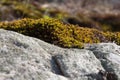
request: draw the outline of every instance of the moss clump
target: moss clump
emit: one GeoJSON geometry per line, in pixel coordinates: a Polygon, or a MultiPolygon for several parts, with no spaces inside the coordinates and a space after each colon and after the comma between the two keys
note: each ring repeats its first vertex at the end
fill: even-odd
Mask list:
{"type": "Polygon", "coordinates": [[[84,43],[95,43],[102,42],[110,40],[112,40],[114,37],[115,39],[118,43],[119,45],[120,41],[120,33],[112,33],[113,35],[117,35],[115,36],[117,37],[111,36],[111,34],[107,33],[101,32],[95,29],[86,28],[82,28],[78,26],[73,25],[65,24],[56,19],[49,18],[43,19],[44,18],[38,19],[34,19],[24,18],[26,19],[16,20],[18,21],[6,22],[8,23],[4,22],[0,23],[0,28],[3,28],[8,30],[12,30],[23,34],[26,35],[38,38],[50,43],[63,47],[70,47],[83,48],[84,43]]]}
{"type": "Polygon", "coordinates": [[[110,40],[108,41],[116,42],[119,46],[120,44],[120,32],[116,32],[112,33],[110,32],[106,32],[105,36],[110,40]]]}

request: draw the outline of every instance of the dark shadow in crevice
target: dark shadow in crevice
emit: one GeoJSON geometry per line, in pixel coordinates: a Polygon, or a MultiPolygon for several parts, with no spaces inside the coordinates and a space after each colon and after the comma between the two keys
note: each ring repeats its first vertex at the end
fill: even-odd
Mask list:
{"type": "Polygon", "coordinates": [[[58,75],[64,76],[63,72],[61,70],[60,66],[57,62],[55,58],[55,56],[52,56],[51,62],[52,72],[58,75]]]}

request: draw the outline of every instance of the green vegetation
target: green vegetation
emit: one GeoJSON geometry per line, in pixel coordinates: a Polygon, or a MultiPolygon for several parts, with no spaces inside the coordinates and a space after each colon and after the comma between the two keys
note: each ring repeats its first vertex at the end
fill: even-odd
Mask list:
{"type": "MultiPolygon", "coordinates": [[[[53,18],[60,19],[62,21],[67,24],[71,24],[78,25],[82,27],[94,28],[102,31],[120,31],[120,15],[110,14],[105,14],[93,13],[89,13],[88,15],[81,12],[79,12],[79,11],[74,14],[69,14],[71,13],[64,11],[66,10],[57,9],[59,8],[48,6],[50,7],[44,7],[43,9],[42,4],[42,3],[38,2],[40,1],[30,0],[0,0],[0,21],[6,21],[6,20],[10,21],[15,19],[28,18],[36,19],[43,18],[53,18]],[[4,15],[5,14],[7,15],[4,15]]],[[[44,2],[44,0],[41,1],[44,2]]]]}
{"type": "Polygon", "coordinates": [[[72,47],[77,48],[83,48],[84,43],[95,43],[111,41],[116,41],[119,45],[120,43],[120,33],[116,32],[117,33],[107,32],[102,32],[95,29],[86,28],[82,28],[78,26],[67,24],[65,24],[61,22],[57,19],[48,18],[44,19],[45,18],[37,19],[32,19],[27,18],[19,20],[10,22],[4,22],[0,23],[0,28],[3,28],[9,30],[15,31],[23,34],[26,35],[38,38],[50,43],[63,47],[68,47],[68,48],[72,47]]]}

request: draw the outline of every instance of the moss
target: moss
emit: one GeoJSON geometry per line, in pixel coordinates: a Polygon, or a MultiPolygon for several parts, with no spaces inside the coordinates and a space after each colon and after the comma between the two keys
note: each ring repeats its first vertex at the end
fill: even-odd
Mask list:
{"type": "Polygon", "coordinates": [[[120,32],[117,32],[111,33],[109,31],[108,36],[109,34],[109,39],[114,42],[116,42],[119,46],[120,44],[120,32]]]}
{"type": "Polygon", "coordinates": [[[70,47],[83,48],[84,43],[97,43],[107,41],[112,41],[113,39],[117,41],[118,44],[120,44],[120,33],[104,32],[99,31],[95,29],[86,28],[82,28],[78,26],[67,24],[65,24],[61,22],[57,19],[50,18],[42,19],[44,18],[38,19],[34,19],[24,18],[26,19],[16,20],[18,21],[6,22],[8,23],[4,22],[0,23],[0,28],[3,28],[8,30],[12,30],[23,34],[26,35],[38,38],[50,43],[63,47],[70,47]],[[114,36],[115,34],[116,36],[116,37],[114,36]]]}
{"type": "Polygon", "coordinates": [[[56,8],[51,7],[45,8],[42,7],[40,3],[39,5],[39,0],[38,2],[33,0],[0,0],[0,8],[3,10],[0,10],[0,21],[4,21],[8,20],[8,21],[16,19],[25,18],[31,18],[35,19],[44,18],[50,18],[48,17],[56,18],[61,20],[65,23],[68,23],[76,25],[76,24],[83,27],[95,28],[96,29],[106,31],[120,31],[120,15],[110,14],[104,14],[94,13],[84,14],[83,12],[79,12],[79,11],[74,14],[74,15],[69,13],[69,12],[66,11],[66,12],[56,8]],[[7,15],[4,15],[4,13],[7,13],[7,15]]]}
{"type": "Polygon", "coordinates": [[[115,36],[115,42],[120,45],[120,32],[116,32],[114,38],[115,36]]]}

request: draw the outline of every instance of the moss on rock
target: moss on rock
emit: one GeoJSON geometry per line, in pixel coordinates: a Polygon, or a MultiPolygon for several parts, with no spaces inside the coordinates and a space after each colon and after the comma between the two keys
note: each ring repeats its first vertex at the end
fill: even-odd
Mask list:
{"type": "Polygon", "coordinates": [[[61,22],[57,19],[50,18],[44,19],[43,18],[39,19],[32,19],[27,18],[19,20],[10,22],[4,22],[0,23],[0,28],[3,28],[9,30],[15,31],[23,34],[26,35],[38,38],[50,43],[63,47],[68,47],[83,48],[84,43],[96,43],[100,42],[113,41],[113,38],[119,45],[120,43],[120,33],[104,32],[99,31],[95,29],[86,28],[82,28],[78,26],[67,24],[65,24],[61,22]]]}

